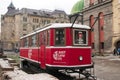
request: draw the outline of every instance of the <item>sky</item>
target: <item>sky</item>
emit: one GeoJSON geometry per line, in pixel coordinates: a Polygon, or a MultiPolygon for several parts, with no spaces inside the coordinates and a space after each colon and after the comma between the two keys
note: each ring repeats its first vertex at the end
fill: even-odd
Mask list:
{"type": "Polygon", "coordinates": [[[74,4],[78,1],[80,0],[0,0],[0,15],[3,14],[5,14],[7,12],[7,8],[11,2],[13,3],[17,10],[18,7],[19,9],[24,8],[37,9],[37,10],[44,9],[52,10],[52,11],[56,9],[64,10],[67,14],[70,14],[72,8],[74,4]]]}

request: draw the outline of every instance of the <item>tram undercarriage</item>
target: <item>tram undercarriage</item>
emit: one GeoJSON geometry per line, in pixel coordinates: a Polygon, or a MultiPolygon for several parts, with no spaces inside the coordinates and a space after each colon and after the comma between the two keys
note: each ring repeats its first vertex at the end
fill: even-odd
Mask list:
{"type": "MultiPolygon", "coordinates": [[[[96,76],[95,76],[95,71],[94,71],[94,63],[92,65],[89,66],[82,66],[82,67],[73,68],[71,67],[71,68],[65,68],[66,67],[58,68],[58,67],[48,67],[47,65],[46,69],[43,71],[44,70],[39,67],[39,65],[37,65],[35,66],[35,65],[33,65],[33,63],[31,64],[31,62],[25,60],[25,61],[22,61],[22,63],[23,65],[22,65],[22,68],[26,67],[26,66],[32,69],[33,68],[34,70],[37,70],[37,72],[41,72],[42,71],[42,72],[45,72],[46,71],[51,73],[51,72],[60,72],[64,74],[69,75],[73,73],[78,73],[79,76],[79,79],[83,78],[83,75],[85,79],[87,79],[87,80],[97,80],[96,76]],[[35,67],[37,68],[35,69],[35,67]],[[40,70],[40,71],[38,71],[38,70],[40,70]],[[34,66],[34,67],[33,66],[34,66]],[[39,69],[38,69],[39,68],[39,69]]],[[[36,64],[35,62],[34,64],[36,64]]]]}
{"type": "Polygon", "coordinates": [[[97,76],[96,78],[94,68],[94,62],[91,66],[83,67],[81,67],[77,69],[67,69],[61,70],[59,71],[65,74],[70,75],[70,73],[78,73],[79,75],[79,79],[83,78],[81,76],[81,75],[85,77],[85,79],[90,80],[97,80],[97,76]]]}

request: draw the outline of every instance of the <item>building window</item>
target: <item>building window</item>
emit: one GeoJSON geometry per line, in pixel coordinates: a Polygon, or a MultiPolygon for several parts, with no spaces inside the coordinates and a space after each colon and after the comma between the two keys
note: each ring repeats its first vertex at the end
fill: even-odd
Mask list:
{"type": "Polygon", "coordinates": [[[33,14],[37,15],[37,12],[33,12],[33,14]]]}
{"type": "Polygon", "coordinates": [[[23,36],[24,36],[28,34],[23,34],[23,36]]]}
{"type": "Polygon", "coordinates": [[[25,17],[23,17],[23,21],[26,22],[27,22],[27,18],[25,17]]]}
{"type": "Polygon", "coordinates": [[[4,20],[4,16],[1,15],[1,21],[3,21],[4,20]]]}
{"type": "Polygon", "coordinates": [[[50,20],[47,20],[47,24],[51,23],[50,22],[50,20]]]}
{"type": "Polygon", "coordinates": [[[61,17],[61,14],[59,14],[59,17],[61,17]]]}
{"type": "Polygon", "coordinates": [[[27,24],[23,24],[23,31],[27,31],[27,24]]]}
{"type": "Polygon", "coordinates": [[[55,45],[65,45],[65,30],[63,29],[56,29],[55,32],[55,45]]]}
{"type": "Polygon", "coordinates": [[[35,26],[34,24],[32,28],[34,31],[36,27],[35,26]]]}
{"type": "Polygon", "coordinates": [[[33,22],[35,23],[39,23],[39,19],[35,18],[33,18],[33,22]]]}
{"type": "Polygon", "coordinates": [[[94,5],[94,0],[90,0],[90,6],[94,5]]]}

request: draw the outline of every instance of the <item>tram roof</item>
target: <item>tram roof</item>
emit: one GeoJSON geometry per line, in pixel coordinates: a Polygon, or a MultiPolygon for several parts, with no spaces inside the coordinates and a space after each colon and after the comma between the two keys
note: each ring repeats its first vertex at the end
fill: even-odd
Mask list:
{"type": "Polygon", "coordinates": [[[73,23],[51,23],[53,24],[49,24],[45,26],[42,28],[40,28],[31,33],[28,34],[20,38],[24,38],[39,32],[52,28],[69,28],[72,26],[72,27],[73,28],[87,29],[90,29],[90,27],[86,25],[76,24],[73,25],[73,27],[72,24],[73,23]]]}

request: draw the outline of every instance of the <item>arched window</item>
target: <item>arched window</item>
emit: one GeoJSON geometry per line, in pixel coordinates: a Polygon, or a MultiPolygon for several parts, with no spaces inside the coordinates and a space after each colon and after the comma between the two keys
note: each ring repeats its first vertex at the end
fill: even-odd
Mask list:
{"type": "Polygon", "coordinates": [[[90,21],[91,33],[91,39],[92,47],[94,50],[94,25],[93,27],[94,21],[94,16],[92,14],[90,17],[90,21]]]}
{"type": "Polygon", "coordinates": [[[104,49],[104,15],[101,11],[99,14],[99,21],[98,19],[99,23],[99,39],[100,45],[100,49],[104,49]]]}
{"type": "Polygon", "coordinates": [[[94,0],[90,0],[90,6],[94,5],[94,0]]]}

